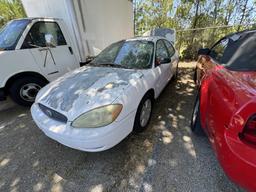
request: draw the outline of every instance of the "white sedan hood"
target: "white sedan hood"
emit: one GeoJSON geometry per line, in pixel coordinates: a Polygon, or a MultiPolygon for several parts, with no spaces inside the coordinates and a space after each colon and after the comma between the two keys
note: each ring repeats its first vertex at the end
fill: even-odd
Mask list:
{"type": "Polygon", "coordinates": [[[84,67],[67,74],[46,86],[39,93],[37,97],[36,102],[55,110],[61,113],[67,117],[68,121],[72,121],[79,116],[84,113],[97,107],[113,103],[123,92],[130,84],[135,83],[137,79],[141,78],[143,75],[142,73],[136,70],[131,70],[119,68],[99,67],[84,67]]]}

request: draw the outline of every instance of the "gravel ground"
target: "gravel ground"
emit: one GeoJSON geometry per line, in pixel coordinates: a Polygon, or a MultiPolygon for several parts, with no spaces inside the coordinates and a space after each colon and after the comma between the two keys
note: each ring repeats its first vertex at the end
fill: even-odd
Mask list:
{"type": "Polygon", "coordinates": [[[193,103],[195,96],[195,86],[192,80],[193,70],[192,65],[182,64],[178,81],[170,83],[156,102],[151,122],[148,128],[144,133],[137,135],[131,135],[118,145],[108,151],[97,153],[87,153],[68,148],[46,137],[33,123],[29,110],[15,105],[9,102],[0,102],[0,191],[88,191],[92,192],[113,191],[144,191],[149,192],[154,191],[158,192],[173,191],[205,191],[209,192],[222,191],[242,191],[225,176],[217,161],[206,137],[197,137],[191,134],[189,126],[193,103]]]}

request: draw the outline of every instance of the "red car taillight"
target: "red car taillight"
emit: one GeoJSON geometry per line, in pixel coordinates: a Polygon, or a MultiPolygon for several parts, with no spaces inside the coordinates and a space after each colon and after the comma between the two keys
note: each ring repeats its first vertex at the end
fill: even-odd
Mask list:
{"type": "Polygon", "coordinates": [[[256,115],[253,115],[247,122],[242,133],[240,135],[241,140],[242,140],[249,143],[254,144],[256,144],[256,115]]]}

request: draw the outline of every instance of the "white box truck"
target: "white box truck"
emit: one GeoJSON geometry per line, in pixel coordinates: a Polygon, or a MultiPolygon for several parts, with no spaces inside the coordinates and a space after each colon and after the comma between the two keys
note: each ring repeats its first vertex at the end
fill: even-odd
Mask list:
{"type": "Polygon", "coordinates": [[[14,20],[10,22],[0,30],[0,100],[4,100],[8,94],[17,103],[25,106],[29,105],[33,102],[38,91],[44,85],[69,71],[79,67],[86,62],[88,57],[94,56],[107,46],[116,41],[123,39],[129,38],[133,36],[133,9],[131,0],[39,0],[22,0],[23,5],[29,18],[14,20]]]}

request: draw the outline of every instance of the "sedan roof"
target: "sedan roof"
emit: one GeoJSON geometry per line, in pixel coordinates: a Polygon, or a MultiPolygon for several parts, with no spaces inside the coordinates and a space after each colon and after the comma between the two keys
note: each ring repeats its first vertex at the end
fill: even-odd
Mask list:
{"type": "Polygon", "coordinates": [[[128,41],[139,40],[143,40],[155,42],[160,39],[164,39],[168,40],[166,38],[158,36],[138,36],[140,37],[136,37],[129,39],[125,40],[128,41]]]}

